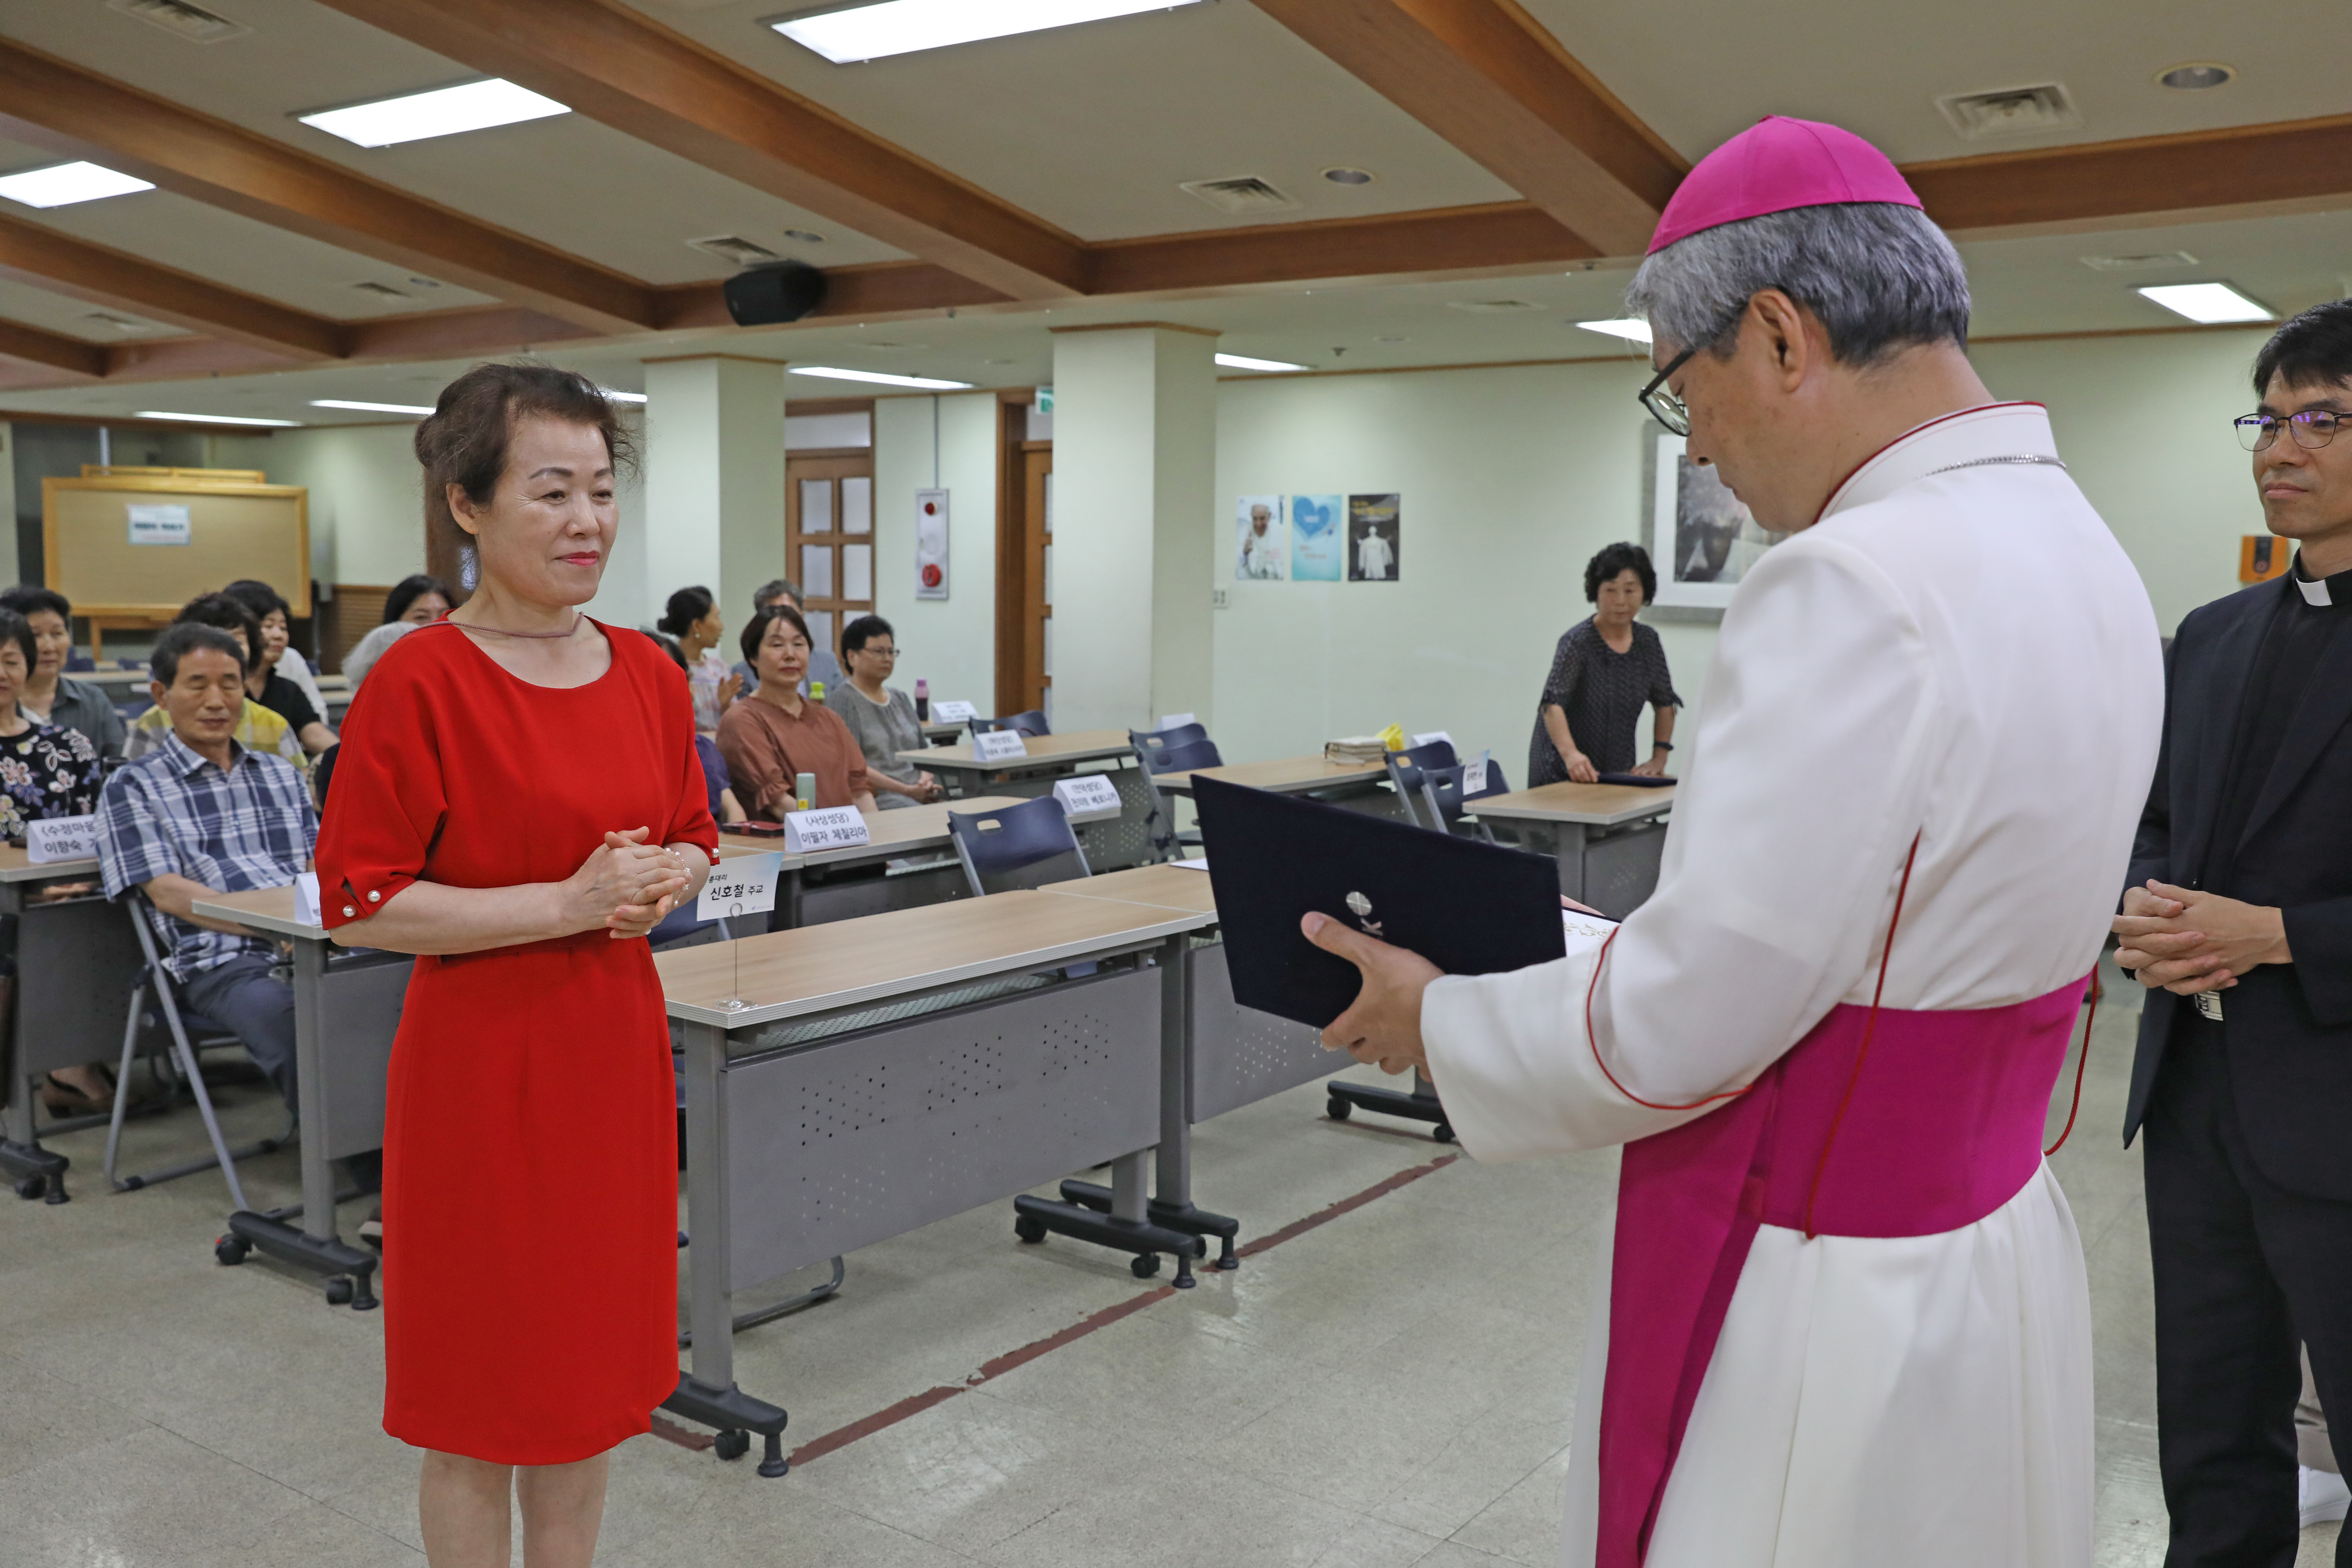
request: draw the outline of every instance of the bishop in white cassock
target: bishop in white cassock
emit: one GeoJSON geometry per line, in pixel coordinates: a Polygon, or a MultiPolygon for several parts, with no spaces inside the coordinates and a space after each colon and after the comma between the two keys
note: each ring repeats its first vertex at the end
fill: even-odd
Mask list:
{"type": "Polygon", "coordinates": [[[1393,1070],[1426,1066],[1465,1149],[1489,1163],[1624,1143],[1616,1228],[1577,1403],[1564,1557],[1575,1568],[2086,1568],[2094,1552],[2092,1364],[2085,1269],[2068,1205],[2042,1155],[2043,1126],[2155,766],[2163,700],[2158,627],[2135,569],[2066,472],[2040,405],[1993,401],[1966,362],[1967,289],[1957,255],[1881,153],[1836,128],[1771,119],[1702,162],[1670,205],[1632,298],[1652,322],[1661,375],[1643,398],[1772,530],[1794,531],[1748,574],[1724,619],[1656,891],[1605,946],[1510,974],[1442,977],[1421,959],[1310,915],[1308,936],[1364,969],[1360,1000],[1324,1037],[1393,1070]]]}

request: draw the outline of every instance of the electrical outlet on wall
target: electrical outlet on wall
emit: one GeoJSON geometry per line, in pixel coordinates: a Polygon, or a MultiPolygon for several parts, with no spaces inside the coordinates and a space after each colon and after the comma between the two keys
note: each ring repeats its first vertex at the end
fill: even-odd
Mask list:
{"type": "Polygon", "coordinates": [[[1224,588],[1214,588],[1213,592],[1213,608],[1219,609],[1228,608],[1230,605],[1230,591],[1224,588]]]}

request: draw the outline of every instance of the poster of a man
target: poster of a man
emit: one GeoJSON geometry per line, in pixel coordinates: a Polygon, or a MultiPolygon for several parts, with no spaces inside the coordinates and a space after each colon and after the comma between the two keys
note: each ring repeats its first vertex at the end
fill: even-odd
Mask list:
{"type": "Polygon", "coordinates": [[[1652,547],[1662,578],[1655,602],[1664,605],[1697,605],[1718,608],[1727,605],[1732,592],[1768,550],[1788,536],[1763,529],[1712,467],[1695,464],[1685,454],[1681,437],[1660,437],[1657,448],[1657,492],[1652,547]]]}
{"type": "Polygon", "coordinates": [[[1279,495],[1239,497],[1236,507],[1236,530],[1235,580],[1279,581],[1286,578],[1286,531],[1279,495]]]}
{"type": "Polygon", "coordinates": [[[1393,494],[1351,495],[1349,499],[1349,581],[1382,582],[1396,581],[1399,575],[1401,536],[1401,496],[1393,494]]]}

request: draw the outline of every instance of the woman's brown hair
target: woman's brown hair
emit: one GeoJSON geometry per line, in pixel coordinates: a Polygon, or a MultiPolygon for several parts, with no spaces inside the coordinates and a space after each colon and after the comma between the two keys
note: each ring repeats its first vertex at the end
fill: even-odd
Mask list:
{"type": "Polygon", "coordinates": [[[739,643],[745,662],[756,671],[758,652],[772,624],[778,620],[785,621],[799,630],[804,641],[814,647],[804,617],[787,602],[778,601],[757,612],[740,635],[739,643]]]}
{"type": "Polygon", "coordinates": [[[478,363],[447,385],[440,395],[434,413],[417,426],[413,447],[423,468],[428,542],[439,541],[454,562],[473,540],[456,521],[447,501],[447,486],[456,485],[477,505],[488,505],[504,469],[514,428],[523,419],[536,417],[595,427],[603,437],[617,476],[635,467],[635,446],[611,400],[587,377],[541,363],[478,363]]]}

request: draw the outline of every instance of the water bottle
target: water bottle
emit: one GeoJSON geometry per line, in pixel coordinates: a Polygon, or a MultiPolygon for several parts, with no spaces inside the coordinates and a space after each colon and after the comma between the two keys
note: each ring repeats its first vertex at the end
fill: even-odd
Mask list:
{"type": "Polygon", "coordinates": [[[824,684],[821,679],[811,682],[811,690],[810,694],[813,700],[820,704],[824,703],[825,695],[824,684]]]}
{"type": "Polygon", "coordinates": [[[919,721],[929,721],[929,696],[927,679],[919,678],[916,681],[914,690],[914,701],[919,721]]]}
{"type": "Polygon", "coordinates": [[[798,803],[798,809],[804,811],[812,809],[816,786],[814,773],[802,771],[796,774],[795,794],[798,803]]]}

